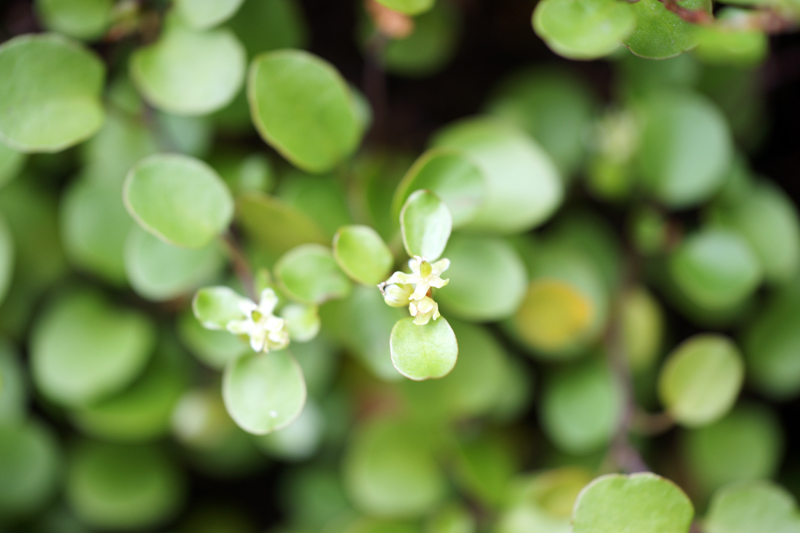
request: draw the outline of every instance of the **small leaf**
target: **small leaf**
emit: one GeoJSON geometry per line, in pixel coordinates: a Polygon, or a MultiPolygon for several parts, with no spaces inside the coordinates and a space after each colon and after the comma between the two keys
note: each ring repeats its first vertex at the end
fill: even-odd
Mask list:
{"type": "Polygon", "coordinates": [[[317,305],[289,304],[284,307],[281,312],[281,316],[286,322],[286,326],[289,332],[290,337],[293,341],[302,343],[307,342],[315,338],[319,331],[321,326],[317,305]]]}
{"type": "Polygon", "coordinates": [[[178,0],[174,3],[178,13],[186,23],[194,29],[203,30],[211,28],[218,25],[232,17],[240,7],[244,0],[178,0]]]}
{"type": "Polygon", "coordinates": [[[359,143],[362,132],[357,118],[354,100],[349,88],[335,68],[320,58],[299,50],[284,50],[262,54],[254,59],[251,65],[248,81],[248,95],[253,121],[264,140],[296,166],[308,172],[319,173],[329,170],[353,152],[359,143]]]}
{"type": "MultiPolygon", "coordinates": [[[[633,10],[636,16],[636,24],[635,29],[628,39],[623,42],[633,53],[639,56],[651,59],[665,59],[679,55],[683,52],[694,48],[697,44],[697,31],[700,26],[685,21],[676,14],[667,10],[663,3],[656,0],[643,0],[632,5],[633,10]]],[[[681,7],[689,10],[704,11],[710,15],[712,2],[708,0],[687,0],[681,3],[681,7]]]]}
{"type": "Polygon", "coordinates": [[[119,309],[111,306],[96,292],[82,291],[68,294],[56,300],[35,324],[31,344],[31,361],[33,377],[38,389],[50,399],[62,405],[73,407],[87,405],[105,398],[124,389],[140,375],[151,355],[155,334],[153,326],[145,316],[137,312],[119,309]]]}
{"type": "Polygon", "coordinates": [[[378,3],[392,10],[409,15],[417,15],[426,11],[432,8],[436,0],[378,0],[378,3]]]}
{"type": "Polygon", "coordinates": [[[36,0],[36,10],[44,25],[48,30],[60,33],[71,37],[90,41],[100,38],[108,27],[111,21],[113,4],[112,0],[72,0],[68,2],[57,0],[36,0]]]}
{"type": "Polygon", "coordinates": [[[446,149],[432,149],[424,153],[408,171],[396,189],[392,205],[393,213],[399,218],[403,206],[414,191],[424,189],[428,190],[440,197],[452,214],[453,226],[458,227],[467,223],[474,216],[481,204],[485,190],[484,178],[480,169],[466,157],[454,151],[446,149]]]}
{"type": "Polygon", "coordinates": [[[166,154],[152,156],[142,161],[131,170],[126,179],[123,193],[126,207],[135,220],[146,230],[168,243],[189,248],[202,248],[227,229],[233,217],[234,205],[230,192],[214,170],[205,163],[187,156],[166,154]]]}
{"type": "Polygon", "coordinates": [[[707,334],[695,336],[682,344],[668,356],[660,375],[658,389],[660,398],[670,415],[677,421],[686,426],[698,426],[707,424],[718,419],[731,409],[741,388],[744,377],[744,366],[739,351],[733,343],[723,336],[707,334]]]}
{"type": "Polygon", "coordinates": [[[612,474],[599,477],[583,489],[578,498],[573,513],[573,533],[596,533],[600,532],[629,533],[688,533],[694,513],[691,502],[681,489],[669,480],[650,473],[626,475],[612,474]]]}
{"type": "Polygon", "coordinates": [[[23,152],[56,152],[77,144],[94,134],[104,122],[104,112],[100,99],[106,73],[103,64],[96,55],[75,42],[55,34],[21,35],[4,43],[0,48],[0,139],[11,148],[23,152]]]}
{"type": "Polygon", "coordinates": [[[250,237],[276,254],[282,254],[302,244],[309,243],[325,244],[329,242],[323,231],[314,219],[300,210],[274,197],[263,194],[250,193],[240,196],[237,200],[237,220],[250,237]]]}
{"type": "Polygon", "coordinates": [[[619,42],[627,38],[635,28],[635,15],[630,5],[613,0],[543,0],[537,4],[533,17],[533,25],[536,32],[554,52],[571,59],[595,59],[608,55],[619,47],[619,42]]]}
{"type": "Polygon", "coordinates": [[[715,493],[711,501],[707,515],[704,521],[704,530],[708,533],[746,533],[759,532],[782,533],[797,533],[800,529],[800,517],[794,497],[787,491],[771,481],[750,481],[728,485],[715,493]]]}
{"type": "Polygon", "coordinates": [[[247,432],[259,435],[263,435],[288,426],[300,415],[306,400],[306,387],[302,372],[296,361],[286,350],[261,354],[248,354],[230,362],[226,368],[223,379],[223,398],[229,414],[238,425],[247,432]]]}
{"type": "Polygon", "coordinates": [[[192,308],[195,316],[205,328],[216,330],[224,330],[230,321],[242,319],[243,315],[239,305],[244,298],[228,287],[219,286],[202,288],[195,295],[192,304],[192,308]]]}
{"type": "Polygon", "coordinates": [[[694,50],[694,54],[706,63],[747,67],[759,64],[764,60],[769,51],[769,40],[765,32],[757,29],[739,29],[725,28],[724,24],[736,24],[739,19],[748,20],[751,11],[732,8],[726,8],[715,14],[715,18],[719,21],[716,25],[700,27],[697,34],[698,46],[694,50]]]}
{"type": "Polygon", "coordinates": [[[328,300],[343,298],[349,294],[351,289],[350,281],[337,264],[330,249],[324,246],[313,244],[305,244],[293,249],[280,258],[275,266],[274,273],[281,288],[292,298],[303,303],[314,304],[320,304],[328,300]]]}
{"type": "Polygon", "coordinates": [[[368,226],[354,225],[340,228],[334,237],[333,244],[333,252],[335,260],[344,272],[354,280],[365,285],[375,285],[387,279],[394,261],[394,258],[390,250],[375,230],[368,226]]]}
{"type": "Polygon", "coordinates": [[[455,366],[458,354],[458,343],[454,333],[448,322],[442,317],[431,321],[425,325],[417,325],[413,323],[414,318],[408,317],[397,322],[392,330],[390,341],[390,347],[392,363],[401,374],[413,380],[422,380],[446,376],[455,366]]]}
{"type": "Polygon", "coordinates": [[[427,190],[419,190],[411,194],[406,201],[400,213],[400,222],[404,246],[409,256],[420,256],[431,262],[437,260],[441,255],[447,244],[452,228],[452,217],[449,210],[439,197],[427,190]]]}
{"type": "Polygon", "coordinates": [[[145,98],[156,108],[178,115],[204,115],[220,109],[231,102],[241,87],[244,80],[246,64],[246,54],[244,48],[231,31],[224,29],[196,32],[173,23],[168,26],[156,42],[135,51],[130,60],[130,75],[145,98]]]}

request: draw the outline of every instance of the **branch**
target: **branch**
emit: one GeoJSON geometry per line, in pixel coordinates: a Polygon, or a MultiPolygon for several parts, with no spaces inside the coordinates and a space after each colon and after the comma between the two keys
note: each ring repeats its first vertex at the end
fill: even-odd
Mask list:
{"type": "Polygon", "coordinates": [[[710,24],[714,22],[714,16],[709,12],[702,10],[694,10],[683,7],[679,5],[677,0],[660,0],[668,11],[673,12],[685,21],[695,24],[710,24]]]}

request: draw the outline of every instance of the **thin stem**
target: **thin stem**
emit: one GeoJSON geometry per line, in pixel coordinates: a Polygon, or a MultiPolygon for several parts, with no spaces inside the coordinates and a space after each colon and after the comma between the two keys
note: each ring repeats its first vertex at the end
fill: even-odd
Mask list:
{"type": "Polygon", "coordinates": [[[754,10],[747,15],[730,19],[722,20],[716,19],[713,14],[707,11],[686,8],[680,5],[677,0],[658,0],[664,5],[666,9],[675,14],[685,21],[693,24],[704,25],[710,25],[714,24],[721,28],[736,30],[762,31],[769,34],[780,34],[795,30],[798,26],[794,21],[783,17],[777,12],[771,9],[754,10]]]}
{"type": "Polygon", "coordinates": [[[242,284],[249,297],[254,301],[258,300],[255,289],[254,278],[249,263],[240,246],[233,234],[229,232],[222,237],[222,241],[231,258],[233,268],[236,275],[242,284]]]}

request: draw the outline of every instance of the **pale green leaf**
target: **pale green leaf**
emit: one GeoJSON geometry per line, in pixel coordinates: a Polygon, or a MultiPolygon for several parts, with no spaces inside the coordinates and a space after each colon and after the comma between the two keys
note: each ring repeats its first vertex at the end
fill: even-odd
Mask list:
{"type": "Polygon", "coordinates": [[[296,304],[287,304],[281,311],[280,315],[286,322],[286,326],[292,341],[302,343],[310,341],[316,337],[320,329],[321,324],[318,312],[318,308],[316,305],[296,304]]]}
{"type": "Polygon", "coordinates": [[[281,288],[292,298],[304,303],[315,304],[320,304],[328,300],[347,297],[351,289],[351,282],[338,266],[330,249],[324,246],[313,244],[306,244],[293,249],[280,258],[275,266],[274,273],[281,288]]]}
{"type": "Polygon", "coordinates": [[[176,0],[175,5],[177,12],[188,25],[197,30],[203,30],[211,28],[220,24],[233,16],[243,3],[243,0],[176,0]]]}
{"type": "Polygon", "coordinates": [[[328,240],[317,222],[304,212],[274,197],[257,193],[249,193],[239,197],[237,201],[237,220],[250,237],[276,254],[282,254],[302,244],[308,243],[327,244],[328,240]]]}
{"type": "Polygon", "coordinates": [[[334,236],[333,245],[334,258],[343,271],[354,280],[365,285],[375,285],[387,279],[395,259],[390,250],[375,230],[368,226],[358,225],[341,227],[334,236]]]}
{"type": "Polygon", "coordinates": [[[231,320],[239,320],[243,318],[243,313],[240,308],[240,303],[244,298],[228,287],[219,286],[215,287],[206,287],[199,290],[195,295],[192,304],[193,313],[199,322],[206,328],[214,330],[224,330],[231,320]]]}
{"type": "Polygon", "coordinates": [[[750,481],[728,485],[715,493],[710,503],[709,510],[704,522],[704,530],[708,533],[748,533],[759,532],[782,533],[800,533],[800,517],[794,497],[780,486],[768,481],[750,481]]]}
{"type": "Polygon", "coordinates": [[[411,316],[398,321],[392,330],[390,341],[391,359],[394,366],[403,375],[414,380],[422,380],[446,376],[455,366],[458,355],[458,344],[455,334],[447,321],[442,317],[431,321],[424,325],[417,325],[411,316]]]}
{"type": "Polygon", "coordinates": [[[36,0],[36,10],[44,25],[48,30],[60,33],[71,37],[90,41],[101,37],[108,27],[111,21],[113,4],[113,0],[72,0],[68,1],[58,0],[36,0]]]}
{"type": "Polygon", "coordinates": [[[20,172],[25,165],[27,158],[25,154],[14,150],[8,147],[4,144],[0,142],[0,187],[14,179],[20,172]]]}
{"type": "Polygon", "coordinates": [[[445,203],[435,194],[426,190],[418,190],[411,194],[405,202],[400,214],[400,221],[403,243],[407,253],[411,256],[420,256],[429,261],[433,262],[441,256],[447,244],[452,228],[452,216],[445,203]]]}
{"type": "MultiPolygon", "coordinates": [[[[217,370],[223,370],[229,361],[252,350],[249,346],[250,345],[225,330],[214,330],[205,328],[192,312],[184,312],[179,318],[177,324],[177,332],[180,339],[189,351],[208,367],[217,370]]],[[[243,314],[236,317],[241,319],[243,314]]]]}
{"type": "Polygon", "coordinates": [[[318,406],[309,399],[306,403],[301,414],[288,426],[278,431],[255,437],[256,445],[269,456],[287,461],[302,461],[311,458],[318,450],[323,441],[325,425],[325,416],[318,406]]]}

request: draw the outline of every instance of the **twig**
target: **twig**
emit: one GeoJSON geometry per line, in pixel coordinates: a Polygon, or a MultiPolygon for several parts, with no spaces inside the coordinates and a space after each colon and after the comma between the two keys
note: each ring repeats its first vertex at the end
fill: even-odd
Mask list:
{"type": "Polygon", "coordinates": [[[254,301],[258,300],[255,289],[254,277],[248,261],[233,234],[229,232],[221,239],[230,255],[234,272],[242,284],[249,297],[254,301]]]}

